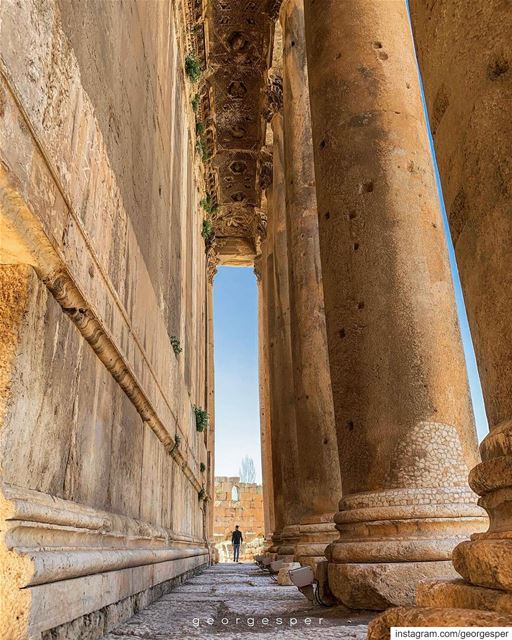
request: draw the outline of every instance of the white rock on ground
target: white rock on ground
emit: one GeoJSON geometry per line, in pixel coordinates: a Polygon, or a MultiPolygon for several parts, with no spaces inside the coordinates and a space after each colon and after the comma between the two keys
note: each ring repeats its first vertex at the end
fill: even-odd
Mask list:
{"type": "Polygon", "coordinates": [[[313,605],[294,587],[278,586],[267,573],[260,570],[253,564],[221,564],[209,568],[140,612],[105,636],[102,640],[137,640],[206,639],[217,637],[221,640],[234,640],[240,638],[247,640],[307,640],[320,637],[324,640],[366,640],[367,624],[373,615],[369,612],[353,612],[341,607],[327,608],[313,605]]]}

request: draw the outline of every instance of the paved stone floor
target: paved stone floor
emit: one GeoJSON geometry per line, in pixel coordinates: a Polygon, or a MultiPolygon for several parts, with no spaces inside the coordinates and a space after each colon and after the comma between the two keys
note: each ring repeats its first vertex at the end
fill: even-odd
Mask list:
{"type": "Polygon", "coordinates": [[[314,606],[294,587],[278,586],[267,573],[261,571],[253,564],[230,564],[214,565],[174,590],[104,636],[103,640],[136,640],[201,639],[217,637],[221,640],[234,640],[239,638],[258,640],[283,640],[320,638],[327,640],[334,639],[365,640],[367,624],[372,613],[355,613],[341,607],[330,608],[314,606]]]}

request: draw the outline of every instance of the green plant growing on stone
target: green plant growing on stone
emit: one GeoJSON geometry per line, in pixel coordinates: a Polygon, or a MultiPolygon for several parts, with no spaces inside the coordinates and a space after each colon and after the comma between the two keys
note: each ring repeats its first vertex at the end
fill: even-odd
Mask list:
{"type": "Polygon", "coordinates": [[[202,432],[207,428],[208,424],[209,417],[207,411],[201,408],[196,405],[195,404],[193,408],[195,416],[196,428],[197,432],[202,432]]]}
{"type": "Polygon", "coordinates": [[[196,121],[196,134],[197,136],[201,136],[204,134],[205,130],[205,125],[201,122],[200,121],[196,121]]]}
{"type": "Polygon", "coordinates": [[[206,469],[206,465],[202,462],[200,464],[200,472],[203,473],[204,473],[206,469]]]}
{"type": "Polygon", "coordinates": [[[206,244],[210,243],[213,237],[214,233],[213,225],[211,221],[206,219],[204,221],[203,219],[201,234],[206,244]]]}
{"type": "Polygon", "coordinates": [[[211,194],[207,194],[200,202],[200,206],[209,214],[211,215],[215,213],[218,209],[218,205],[216,204],[215,203],[213,198],[211,194]]]}
{"type": "Polygon", "coordinates": [[[186,55],[185,60],[185,70],[186,74],[190,81],[195,83],[198,82],[201,76],[202,72],[199,62],[193,53],[191,52],[186,55]]]}
{"type": "Polygon", "coordinates": [[[200,97],[199,94],[195,94],[191,102],[192,108],[194,113],[197,113],[199,108],[200,101],[200,97]]]}
{"type": "Polygon", "coordinates": [[[198,136],[197,138],[196,136],[196,149],[203,162],[207,162],[208,161],[210,157],[208,149],[206,143],[203,138],[202,136],[198,136]]]}
{"type": "Polygon", "coordinates": [[[204,487],[202,487],[198,493],[198,499],[201,500],[205,500],[206,496],[206,492],[204,487]]]}
{"type": "Polygon", "coordinates": [[[174,352],[177,355],[182,352],[182,348],[178,337],[174,335],[170,337],[170,341],[174,352]]]}

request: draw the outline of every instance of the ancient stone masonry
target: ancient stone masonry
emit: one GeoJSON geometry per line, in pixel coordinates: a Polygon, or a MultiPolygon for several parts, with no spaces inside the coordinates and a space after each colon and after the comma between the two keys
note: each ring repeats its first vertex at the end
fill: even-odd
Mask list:
{"type": "Polygon", "coordinates": [[[406,0],[162,0],[154,1],[2,0],[0,12],[0,636],[9,640],[98,639],[133,613],[205,567],[215,555],[215,538],[228,536],[248,492],[250,505],[239,525],[268,546],[268,554],[313,566],[339,602],[353,609],[391,609],[371,623],[370,639],[385,640],[392,625],[512,625],[511,511],[512,405],[511,288],[512,182],[512,12],[508,1],[406,0]],[[258,282],[260,407],[263,487],[239,485],[239,504],[230,493],[238,479],[222,478],[215,496],[214,279],[219,265],[253,266],[258,282]],[[418,65],[491,429],[478,451],[445,236],[423,103],[418,65]]]}
{"type": "Polygon", "coordinates": [[[231,535],[235,525],[239,525],[243,533],[244,540],[240,552],[240,561],[253,560],[254,555],[262,552],[265,544],[264,531],[263,493],[262,486],[255,483],[246,483],[240,482],[240,477],[223,477],[215,477],[215,515],[214,540],[221,562],[232,562],[232,554],[231,535]]]}
{"type": "Polygon", "coordinates": [[[53,637],[64,637],[72,620],[76,634],[91,614],[105,621],[104,630],[180,576],[208,563],[203,501],[198,497],[206,481],[209,452],[195,426],[192,405],[207,405],[205,364],[206,265],[198,205],[202,173],[192,145],[192,110],[184,73],[183,13],[175,3],[147,3],[131,12],[117,4],[36,3],[3,2],[0,9],[0,200],[1,396],[0,463],[2,474],[0,520],[2,577],[0,592],[2,631],[7,639],[36,638],[54,628],[53,637]],[[182,353],[174,353],[169,337],[177,338],[182,353]]]}

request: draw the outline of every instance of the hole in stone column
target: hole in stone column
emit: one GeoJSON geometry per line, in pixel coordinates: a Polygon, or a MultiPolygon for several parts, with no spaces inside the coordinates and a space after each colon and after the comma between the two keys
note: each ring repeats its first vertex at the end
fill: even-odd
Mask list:
{"type": "Polygon", "coordinates": [[[330,219],[330,213],[329,211],[325,213],[324,216],[325,219],[328,220],[330,219]]]}
{"type": "Polygon", "coordinates": [[[505,58],[501,57],[497,57],[488,64],[487,70],[487,74],[489,79],[493,81],[502,75],[508,72],[510,67],[509,62],[505,58]]]}
{"type": "Polygon", "coordinates": [[[347,421],[346,425],[350,432],[351,431],[352,431],[354,427],[354,424],[352,420],[348,420],[350,421],[347,421]]]}
{"type": "Polygon", "coordinates": [[[374,41],[373,43],[373,47],[376,49],[381,49],[383,45],[382,44],[380,41],[374,41]]]}
{"type": "Polygon", "coordinates": [[[354,210],[350,210],[352,211],[349,211],[348,216],[349,220],[352,220],[356,218],[357,216],[356,212],[354,210]]]}
{"type": "Polygon", "coordinates": [[[366,181],[362,183],[361,183],[359,188],[359,192],[360,194],[373,192],[374,186],[373,181],[366,181]]]}
{"type": "Polygon", "coordinates": [[[328,438],[324,438],[323,443],[325,445],[327,445],[329,442],[328,438]]]}
{"type": "Polygon", "coordinates": [[[354,251],[358,251],[359,247],[359,243],[355,242],[353,245],[353,247],[354,251]]]}
{"type": "Polygon", "coordinates": [[[342,339],[346,337],[346,332],[344,328],[343,328],[339,330],[339,335],[341,339],[342,337],[342,339]]]}
{"type": "Polygon", "coordinates": [[[336,61],[337,60],[341,59],[342,55],[341,53],[337,53],[335,57],[336,61]]]}
{"type": "Polygon", "coordinates": [[[389,57],[387,53],[383,52],[379,52],[378,56],[380,60],[386,61],[389,57]]]}
{"type": "Polygon", "coordinates": [[[364,309],[365,305],[364,301],[360,301],[357,306],[357,308],[361,310],[364,309]]]}
{"type": "Polygon", "coordinates": [[[295,45],[295,41],[291,41],[291,46],[294,47],[295,45]]]}
{"type": "Polygon", "coordinates": [[[324,149],[326,145],[326,143],[325,139],[321,141],[319,146],[320,146],[321,149],[324,149]]]}

